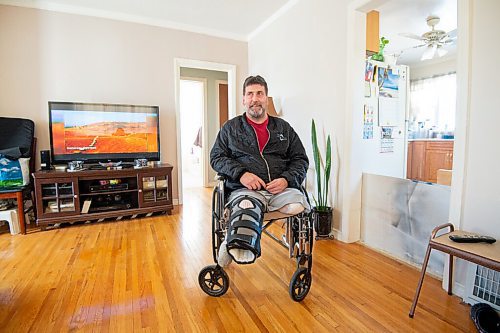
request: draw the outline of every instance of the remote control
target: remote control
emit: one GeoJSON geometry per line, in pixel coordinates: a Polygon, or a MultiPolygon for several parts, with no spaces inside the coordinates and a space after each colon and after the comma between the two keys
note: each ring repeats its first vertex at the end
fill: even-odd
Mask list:
{"type": "Polygon", "coordinates": [[[480,235],[466,234],[462,234],[464,235],[450,235],[449,237],[452,241],[460,243],[474,243],[485,242],[491,244],[497,241],[496,240],[496,239],[492,237],[488,236],[480,235]]]}

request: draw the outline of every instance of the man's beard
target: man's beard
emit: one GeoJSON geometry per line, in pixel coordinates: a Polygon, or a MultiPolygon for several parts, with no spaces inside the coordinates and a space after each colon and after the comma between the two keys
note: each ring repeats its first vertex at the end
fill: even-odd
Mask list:
{"type": "Polygon", "coordinates": [[[250,117],[257,120],[265,117],[266,111],[263,105],[259,103],[255,103],[249,107],[246,108],[246,110],[250,117]]]}

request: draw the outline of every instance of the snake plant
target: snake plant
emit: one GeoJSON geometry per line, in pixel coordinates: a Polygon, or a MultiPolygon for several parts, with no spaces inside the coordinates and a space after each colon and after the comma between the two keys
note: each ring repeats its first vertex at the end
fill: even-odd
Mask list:
{"type": "Polygon", "coordinates": [[[331,144],[330,135],[327,136],[326,153],[324,164],[319,151],[315,122],[313,118],[312,123],[311,136],[312,140],[313,152],[315,166],[316,176],[316,196],[313,195],[313,199],[315,204],[316,211],[326,211],[330,208],[328,205],[328,200],[329,184],[331,169],[331,144]]]}

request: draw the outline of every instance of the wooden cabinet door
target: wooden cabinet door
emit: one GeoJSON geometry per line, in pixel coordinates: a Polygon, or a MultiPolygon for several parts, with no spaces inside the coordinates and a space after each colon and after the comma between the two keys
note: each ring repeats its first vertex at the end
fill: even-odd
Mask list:
{"type": "Polygon", "coordinates": [[[426,164],[425,181],[435,183],[437,182],[437,169],[446,169],[447,161],[449,153],[447,151],[435,150],[430,150],[426,152],[426,164]]]}
{"type": "Polygon", "coordinates": [[[152,171],[146,171],[138,173],[139,197],[139,207],[152,207],[160,205],[172,205],[172,191],[171,172],[171,168],[162,168],[164,169],[152,171]]]}
{"type": "Polygon", "coordinates": [[[453,166],[453,150],[452,150],[448,152],[446,164],[446,169],[452,170],[453,166]]]}
{"type": "Polygon", "coordinates": [[[437,182],[437,169],[447,169],[451,170],[453,162],[453,142],[441,142],[428,142],[427,144],[425,158],[425,181],[435,183],[437,182]]]}
{"type": "Polygon", "coordinates": [[[35,191],[36,197],[38,218],[59,217],[77,215],[80,213],[80,209],[78,191],[78,182],[76,177],[69,177],[67,178],[63,178],[35,179],[35,191]]]}
{"type": "Polygon", "coordinates": [[[408,142],[407,157],[407,170],[406,175],[407,179],[412,179],[412,157],[413,159],[412,150],[412,146],[413,148],[412,142],[408,142]]]}
{"type": "Polygon", "coordinates": [[[426,146],[424,141],[412,141],[411,144],[411,153],[409,153],[409,161],[408,159],[410,174],[408,177],[410,179],[423,181],[425,177],[425,154],[426,146]]]}

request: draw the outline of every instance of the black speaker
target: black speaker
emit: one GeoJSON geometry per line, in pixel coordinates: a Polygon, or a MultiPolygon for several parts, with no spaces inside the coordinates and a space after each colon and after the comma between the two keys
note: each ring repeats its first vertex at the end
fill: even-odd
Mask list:
{"type": "Polygon", "coordinates": [[[51,165],[50,150],[42,150],[40,151],[41,165],[41,169],[44,170],[49,170],[51,169],[51,165]]]}

